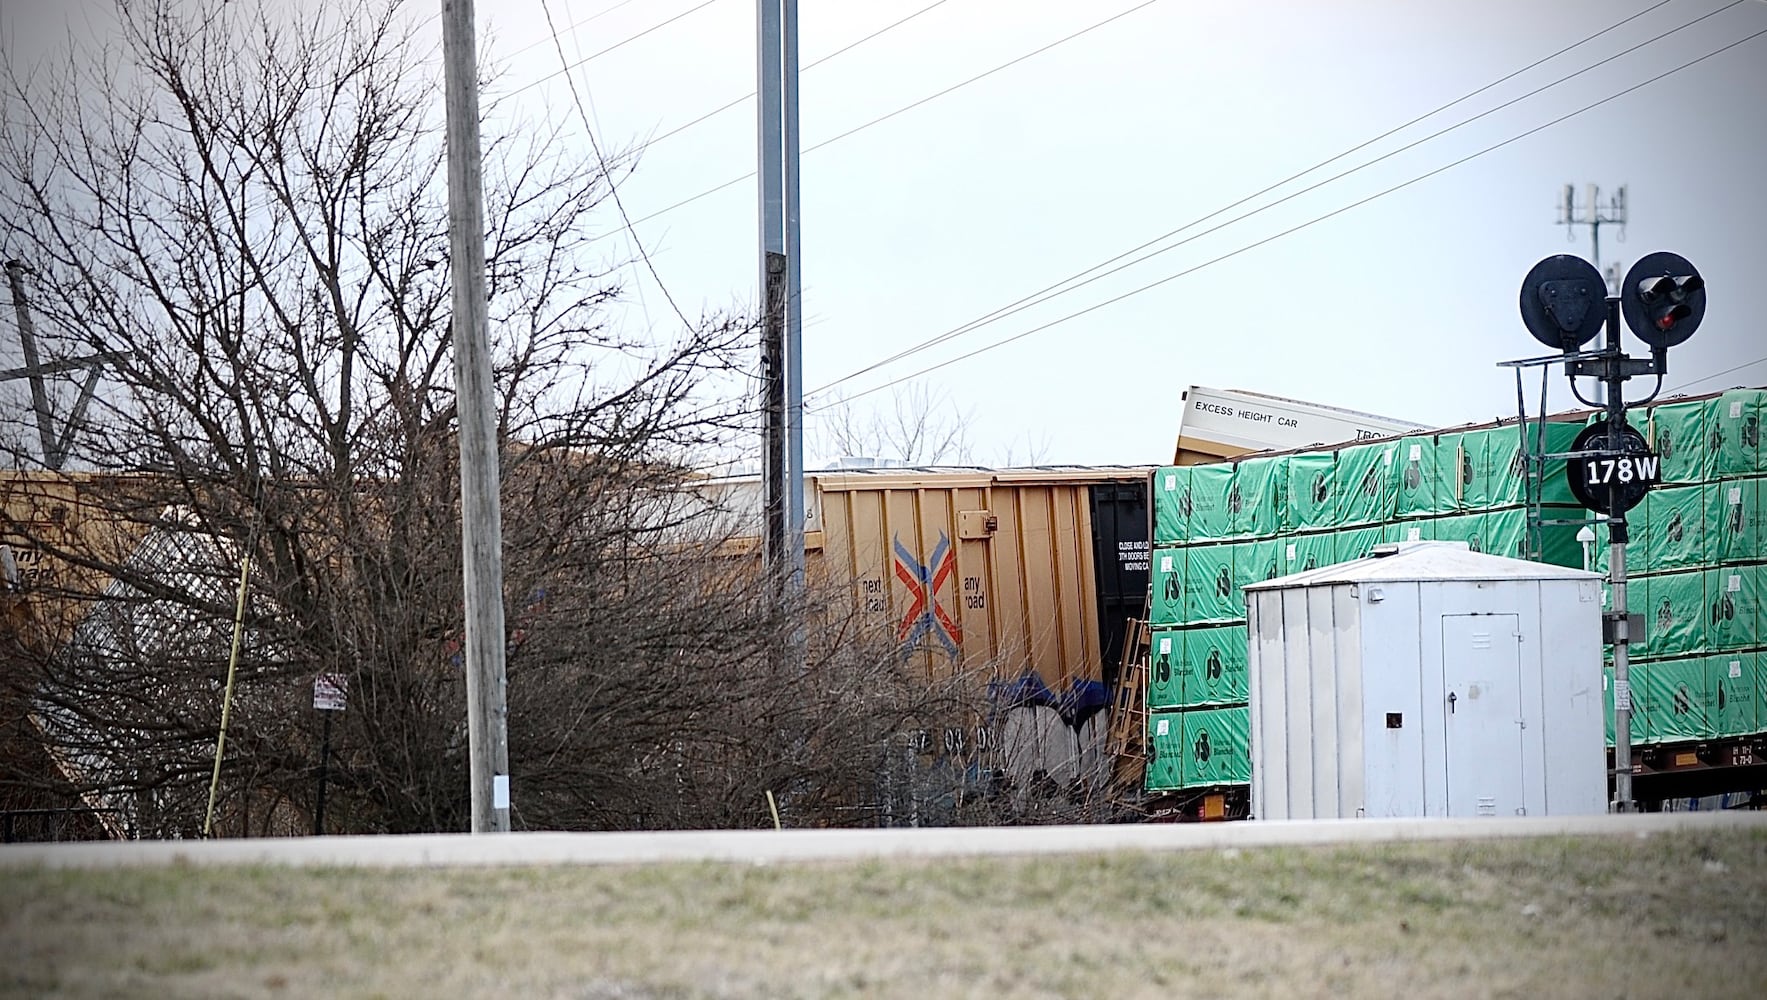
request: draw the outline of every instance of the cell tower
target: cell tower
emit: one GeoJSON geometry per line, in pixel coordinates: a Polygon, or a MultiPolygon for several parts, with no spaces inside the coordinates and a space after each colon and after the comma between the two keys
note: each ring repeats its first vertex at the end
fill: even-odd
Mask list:
{"type": "Polygon", "coordinates": [[[1586,185],[1586,198],[1582,204],[1578,204],[1574,184],[1565,184],[1561,195],[1558,224],[1567,227],[1567,241],[1575,242],[1574,226],[1588,225],[1591,231],[1592,249],[1591,261],[1604,278],[1610,294],[1619,294],[1620,277],[1623,273],[1622,262],[1615,260],[1603,268],[1600,252],[1600,229],[1604,224],[1621,226],[1620,240],[1624,241],[1624,228],[1627,222],[1627,188],[1622,184],[1610,197],[1605,205],[1601,203],[1600,188],[1594,184],[1586,185]]]}

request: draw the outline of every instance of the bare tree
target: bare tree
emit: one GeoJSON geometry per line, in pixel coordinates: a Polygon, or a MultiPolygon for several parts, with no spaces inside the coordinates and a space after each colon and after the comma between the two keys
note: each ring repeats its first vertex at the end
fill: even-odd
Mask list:
{"type": "MultiPolygon", "coordinates": [[[[1,725],[36,733],[63,793],[116,804],[137,834],[191,835],[200,829],[225,692],[233,691],[221,790],[225,833],[295,832],[302,827],[320,753],[310,685],[322,673],[346,677],[350,699],[334,737],[329,828],[357,832],[463,829],[468,813],[460,615],[458,476],[448,321],[446,212],[438,82],[397,1],[118,0],[119,40],[29,79],[9,75],[8,128],[0,142],[1,209],[14,224],[9,250],[30,260],[46,346],[61,356],[110,355],[113,373],[72,442],[77,479],[21,473],[6,479],[0,539],[50,573],[33,581],[38,641],[0,649],[1,725]],[[234,598],[248,557],[244,604],[234,598]]],[[[750,323],[714,314],[666,338],[611,329],[604,307],[621,293],[614,270],[589,250],[609,180],[568,153],[560,127],[525,121],[486,138],[487,244],[504,486],[511,759],[516,825],[561,828],[758,823],[772,788],[807,822],[863,816],[889,735],[942,719],[954,700],[904,682],[894,652],[853,627],[835,598],[815,609],[814,679],[778,676],[768,651],[797,621],[760,601],[750,562],[730,559],[693,513],[690,459],[748,421],[742,400],[707,398],[702,389],[754,364],[750,323]]],[[[43,767],[0,759],[0,782],[46,784],[43,767]]],[[[936,460],[955,438],[915,444],[936,460]]]]}
{"type": "Polygon", "coordinates": [[[964,464],[973,460],[969,431],[975,412],[961,408],[947,393],[922,382],[911,382],[892,393],[888,403],[867,408],[855,400],[835,399],[819,413],[819,441],[823,451],[832,457],[862,457],[898,461],[908,465],[964,464]]]}

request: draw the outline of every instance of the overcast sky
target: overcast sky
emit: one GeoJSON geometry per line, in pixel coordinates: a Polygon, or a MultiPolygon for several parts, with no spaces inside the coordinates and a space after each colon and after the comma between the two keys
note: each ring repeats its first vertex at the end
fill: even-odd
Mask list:
{"type": "MultiPolygon", "coordinates": [[[[805,65],[927,7],[924,13],[802,73],[802,207],[805,384],[855,395],[913,375],[970,413],[976,460],[994,462],[1034,444],[1046,462],[1157,463],[1170,459],[1186,384],[1251,389],[1445,426],[1515,413],[1513,376],[1495,362],[1540,353],[1516,313],[1521,277],[1544,255],[1590,252],[1590,230],[1556,225],[1562,185],[1628,187],[1630,224],[1601,229],[1603,265],[1667,248],[1691,257],[1709,282],[1709,313],[1695,338],[1671,352],[1669,386],[1687,392],[1767,383],[1767,327],[1760,309],[1767,252],[1767,34],[1648,84],[1650,79],[1767,28],[1763,0],[1491,0],[1487,2],[1072,0],[802,0],[799,31],[805,65]],[[861,376],[845,377],[1190,224],[1151,250],[1195,239],[1112,275],[861,376]],[[1635,15],[1618,28],[1296,181],[1257,193],[1635,15]],[[1236,217],[1520,97],[1514,104],[1240,221],[1236,217]],[[1052,44],[1047,50],[822,147],[827,140],[1052,44]],[[1529,98],[1527,93],[1645,42],[1643,47],[1529,98]]],[[[666,133],[754,89],[755,3],[745,0],[549,0],[571,63],[612,48],[571,70],[604,146],[623,147],[666,133]]],[[[753,305],[757,268],[755,181],[745,180],[677,208],[669,207],[755,169],[755,103],[751,100],[651,145],[619,194],[668,291],[689,311],[753,305]]],[[[533,111],[576,115],[539,0],[480,1],[481,43],[509,64],[499,90],[533,111]]],[[[674,323],[651,277],[634,270],[628,329],[674,323]]],[[[16,25],[60,6],[51,0],[0,0],[16,25]]],[[[633,235],[608,211],[609,254],[631,255],[633,235]]],[[[889,403],[889,387],[849,404],[889,403]]],[[[1553,402],[1571,405],[1556,375],[1553,402]]]]}

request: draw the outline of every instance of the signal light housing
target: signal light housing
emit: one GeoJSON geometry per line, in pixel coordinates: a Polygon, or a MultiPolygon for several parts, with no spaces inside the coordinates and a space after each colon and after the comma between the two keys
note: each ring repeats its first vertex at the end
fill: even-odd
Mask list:
{"type": "Polygon", "coordinates": [[[1599,271],[1587,261],[1571,255],[1558,255],[1541,260],[1528,273],[1521,288],[1520,310],[1524,323],[1534,338],[1552,349],[1573,352],[1600,333],[1606,318],[1606,284],[1599,271]]]}
{"type": "Polygon", "coordinates": [[[1630,269],[1622,286],[1630,292],[1622,297],[1621,307],[1626,323],[1639,338],[1658,351],[1681,344],[1691,337],[1704,315],[1706,301],[1704,281],[1692,264],[1678,254],[1657,252],[1643,257],[1630,269]]]}

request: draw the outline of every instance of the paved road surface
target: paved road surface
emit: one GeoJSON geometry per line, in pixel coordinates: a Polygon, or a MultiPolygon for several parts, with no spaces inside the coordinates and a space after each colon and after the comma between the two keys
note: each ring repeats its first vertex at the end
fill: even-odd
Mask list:
{"type": "Polygon", "coordinates": [[[616,864],[711,860],[755,863],[869,858],[1022,855],[1129,850],[1158,851],[1565,835],[1648,835],[1700,829],[1749,828],[1767,831],[1767,812],[1730,812],[1572,817],[1297,821],[994,828],[566,833],[453,834],[8,845],[0,846],[0,869],[11,866],[106,867],[181,863],[407,867],[560,864],[616,864]]]}

